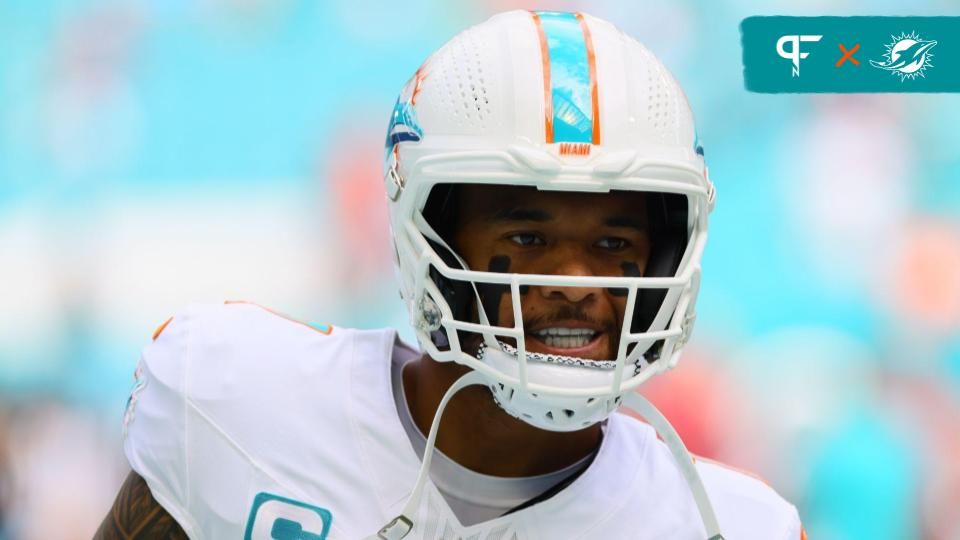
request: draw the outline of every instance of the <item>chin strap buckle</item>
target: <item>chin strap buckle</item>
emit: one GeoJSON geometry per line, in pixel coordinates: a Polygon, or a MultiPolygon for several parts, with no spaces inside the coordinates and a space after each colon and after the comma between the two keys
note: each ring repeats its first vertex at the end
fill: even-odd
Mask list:
{"type": "Polygon", "coordinates": [[[385,181],[387,194],[390,200],[394,202],[398,200],[404,189],[405,185],[405,180],[399,171],[399,162],[395,159],[387,171],[385,181]]]}
{"type": "Polygon", "coordinates": [[[400,540],[407,536],[413,527],[413,522],[408,518],[401,514],[393,519],[378,532],[376,538],[382,540],[400,540]]]}

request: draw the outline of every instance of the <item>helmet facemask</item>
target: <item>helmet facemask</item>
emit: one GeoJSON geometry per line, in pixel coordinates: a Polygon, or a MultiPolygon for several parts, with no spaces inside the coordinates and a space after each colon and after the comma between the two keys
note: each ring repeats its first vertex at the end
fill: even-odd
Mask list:
{"type": "MultiPolygon", "coordinates": [[[[420,344],[434,360],[459,362],[486,375],[495,400],[505,411],[535,426],[556,431],[579,430],[605,418],[620,405],[622,395],[674,363],[692,323],[692,304],[699,278],[699,267],[688,261],[698,260],[703,239],[694,234],[697,216],[706,214],[703,193],[647,191],[644,197],[651,245],[644,269],[624,267],[621,275],[579,276],[510,273],[509,262],[498,264],[495,256],[487,269],[479,271],[470,268],[450,242],[456,220],[457,184],[439,182],[427,193],[397,239],[400,265],[413,264],[417,268],[411,290],[421,292],[408,300],[420,344]],[[620,324],[608,334],[614,341],[615,353],[604,359],[583,359],[571,354],[532,352],[523,315],[524,298],[531,287],[557,287],[597,288],[625,299],[620,324]],[[514,323],[508,326],[497,320],[501,304],[510,306],[514,323]]],[[[604,196],[618,197],[618,189],[604,196]]]]}

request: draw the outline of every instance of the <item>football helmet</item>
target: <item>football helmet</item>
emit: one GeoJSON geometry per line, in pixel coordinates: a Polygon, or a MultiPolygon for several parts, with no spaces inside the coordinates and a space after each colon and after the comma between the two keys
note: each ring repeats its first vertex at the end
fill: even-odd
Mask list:
{"type": "Polygon", "coordinates": [[[674,366],[692,329],[709,213],[714,203],[714,188],[709,179],[688,103],[678,83],[648,49],[607,22],[585,14],[517,11],[500,14],[457,35],[424,62],[401,91],[389,124],[385,152],[385,180],[402,295],[422,349],[437,361],[456,361],[484,374],[497,402],[509,413],[545,430],[577,430],[604,419],[620,404],[622,397],[654,374],[674,366]],[[507,185],[580,192],[643,191],[650,194],[652,253],[643,276],[526,275],[469,268],[429,219],[449,185],[468,183],[507,185]],[[553,286],[616,288],[626,292],[627,304],[616,357],[607,362],[584,362],[526,351],[520,300],[522,287],[553,286]],[[513,327],[496,326],[483,308],[484,289],[508,292],[516,315],[513,327]],[[484,337],[478,350],[463,341],[468,333],[484,337]]]}
{"type": "Polygon", "coordinates": [[[603,420],[622,404],[640,412],[660,434],[676,458],[696,500],[709,539],[721,538],[714,512],[689,454],[667,420],[635,390],[646,379],[675,365],[692,329],[709,214],[716,200],[688,102],[676,80],[647,48],[606,21],[581,13],[511,11],[496,16],[455,36],[423,63],[402,90],[394,108],[386,136],[384,170],[400,289],[422,350],[436,361],[454,361],[473,369],[448,389],[435,413],[417,483],[401,514],[370,538],[395,539],[408,535],[429,470],[440,418],[452,395],[468,385],[486,385],[503,410],[538,428],[570,432],[603,420]],[[538,190],[598,193],[645,191],[652,246],[645,270],[613,276],[510,273],[508,268],[471,269],[440,232],[450,217],[445,207],[456,184],[531,186],[538,190]],[[531,352],[526,347],[521,304],[522,291],[529,287],[607,288],[627,298],[616,358],[600,361],[531,352]],[[508,294],[515,324],[503,327],[489,311],[508,294]]]}

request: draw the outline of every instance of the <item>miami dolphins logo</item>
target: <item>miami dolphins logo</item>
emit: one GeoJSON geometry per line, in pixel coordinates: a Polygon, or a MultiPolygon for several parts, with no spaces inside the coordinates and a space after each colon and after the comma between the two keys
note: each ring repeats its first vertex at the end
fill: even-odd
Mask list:
{"type": "Polygon", "coordinates": [[[419,125],[416,118],[416,111],[410,102],[398,101],[395,106],[388,129],[386,144],[387,150],[389,153],[397,143],[407,141],[419,141],[422,136],[422,130],[419,125]]]}
{"type": "Polygon", "coordinates": [[[429,59],[420,67],[402,89],[394,108],[388,127],[385,145],[385,159],[388,169],[390,156],[394,153],[397,144],[408,141],[413,142],[420,141],[423,135],[423,131],[418,122],[415,107],[417,96],[420,92],[423,81],[426,77],[426,67],[429,59]]]}
{"type": "Polygon", "coordinates": [[[900,77],[901,82],[907,79],[914,79],[918,77],[924,77],[924,71],[932,66],[931,60],[934,56],[930,51],[938,42],[933,40],[923,40],[915,31],[909,34],[903,33],[899,36],[891,36],[892,42],[886,45],[886,52],[882,61],[870,60],[870,64],[877,68],[887,70],[900,77]]]}

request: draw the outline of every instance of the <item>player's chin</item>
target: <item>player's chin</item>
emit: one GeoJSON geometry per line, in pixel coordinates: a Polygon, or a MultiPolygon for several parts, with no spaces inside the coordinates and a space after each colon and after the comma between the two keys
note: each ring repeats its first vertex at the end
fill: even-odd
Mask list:
{"type": "Polygon", "coordinates": [[[614,357],[613,342],[607,332],[598,332],[590,339],[584,343],[568,339],[545,339],[531,333],[525,333],[526,348],[530,352],[573,357],[589,360],[609,360],[614,357]]]}

